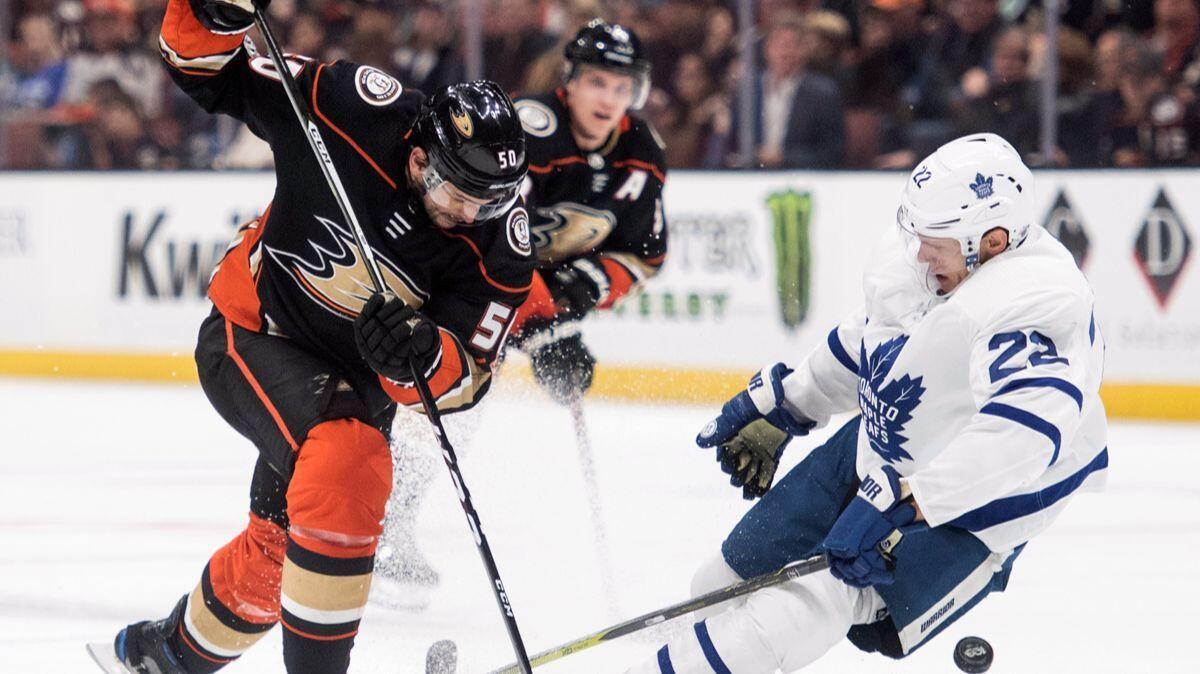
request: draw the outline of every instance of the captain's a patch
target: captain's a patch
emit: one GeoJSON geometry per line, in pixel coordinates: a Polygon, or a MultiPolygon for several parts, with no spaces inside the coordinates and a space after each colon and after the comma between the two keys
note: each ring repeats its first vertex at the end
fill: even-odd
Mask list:
{"type": "Polygon", "coordinates": [[[395,101],[402,92],[402,87],[398,80],[378,69],[370,66],[360,66],[355,75],[355,86],[358,93],[363,100],[369,104],[376,106],[385,106],[395,101]]]}

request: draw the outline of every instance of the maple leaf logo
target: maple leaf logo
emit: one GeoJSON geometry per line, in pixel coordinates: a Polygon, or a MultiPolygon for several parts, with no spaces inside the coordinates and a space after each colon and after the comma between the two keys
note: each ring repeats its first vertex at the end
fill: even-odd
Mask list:
{"type": "Polygon", "coordinates": [[[921,376],[914,378],[906,374],[890,381],[886,380],[900,353],[909,339],[907,335],[901,335],[877,345],[868,357],[865,351],[865,344],[860,345],[860,372],[859,403],[862,414],[862,420],[871,448],[890,464],[902,460],[912,460],[912,456],[902,446],[909,440],[902,432],[925,391],[921,376]]]}
{"type": "Polygon", "coordinates": [[[989,176],[985,178],[982,174],[977,173],[975,180],[969,187],[975,192],[978,199],[984,199],[993,195],[993,178],[989,176]]]}

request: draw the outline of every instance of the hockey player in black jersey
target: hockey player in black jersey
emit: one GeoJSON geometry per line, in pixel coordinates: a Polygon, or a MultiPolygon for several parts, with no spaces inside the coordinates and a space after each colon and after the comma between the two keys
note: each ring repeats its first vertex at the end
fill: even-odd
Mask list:
{"type": "MultiPolygon", "coordinates": [[[[584,26],[567,46],[564,85],[550,95],[520,99],[515,103],[525,130],[530,167],[524,195],[533,215],[533,242],[539,267],[527,302],[520,309],[511,340],[530,356],[536,379],[555,400],[569,404],[578,400],[591,384],[594,360],[579,331],[579,321],[592,311],[608,309],[658,271],[666,256],[667,234],[661,199],[666,167],[662,144],[648,123],[628,111],[641,106],[649,90],[649,64],[633,31],[597,19],[584,26]]],[[[399,440],[393,446],[395,463],[408,468],[398,474],[381,545],[374,599],[380,604],[410,610],[423,608],[439,578],[415,544],[415,516],[435,467],[434,451],[399,440]]],[[[449,430],[464,447],[477,420],[467,415],[451,421],[449,430]]]]}
{"type": "Polygon", "coordinates": [[[594,359],[579,333],[578,322],[590,312],[609,308],[657,272],[665,260],[668,233],[661,200],[667,169],[661,140],[647,122],[629,111],[640,108],[649,92],[649,63],[635,34],[629,29],[597,19],[584,26],[566,47],[565,83],[552,94],[519,99],[515,103],[526,132],[530,166],[526,199],[533,215],[532,233],[539,268],[528,302],[521,309],[512,341],[531,357],[535,378],[554,399],[566,403],[582,395],[591,385],[594,359]]]}
{"type": "Polygon", "coordinates": [[[116,658],[134,673],[211,673],[236,659],[278,622],[283,624],[283,654],[288,673],[345,673],[371,583],[373,560],[393,474],[387,436],[398,404],[421,409],[409,364],[422,371],[440,410],[447,412],[472,407],[489,389],[492,365],[531,283],[534,266],[526,213],[519,195],[527,164],[521,126],[508,96],[490,81],[455,85],[426,98],[379,70],[346,62],[327,64],[300,57],[287,57],[389,288],[375,293],[364,261],[312,154],[270,60],[256,55],[243,35],[252,23],[250,0],[169,0],[160,38],[161,52],[174,81],[206,110],[235,116],[272,146],[278,180],[273,201],[263,214],[240,229],[212,278],[209,294],[215,308],[200,328],[196,359],[202,388],[222,418],[258,447],[259,457],[250,485],[249,521],[243,531],[210,558],[195,586],[164,620],[138,622],[120,631],[114,643],[116,658]]]}

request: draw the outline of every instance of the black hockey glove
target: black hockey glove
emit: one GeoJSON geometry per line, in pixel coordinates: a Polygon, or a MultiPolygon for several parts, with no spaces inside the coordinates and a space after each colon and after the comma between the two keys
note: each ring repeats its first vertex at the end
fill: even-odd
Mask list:
{"type": "Polygon", "coordinates": [[[537,319],[530,319],[523,327],[516,345],[529,355],[535,380],[557,403],[568,404],[582,396],[591,386],[593,379],[595,359],[582,340],[577,324],[537,319]]]}
{"type": "Polygon", "coordinates": [[[742,487],[744,499],[750,500],[763,496],[771,486],[783,451],[791,437],[804,435],[816,425],[813,421],[792,412],[784,405],[783,380],[791,371],[781,362],[754,375],[745,391],[740,392],[723,406],[720,414],[702,429],[696,440],[699,447],[706,448],[716,447],[716,457],[723,471],[731,476],[730,484],[742,487]]]}
{"type": "Polygon", "coordinates": [[[384,377],[408,385],[413,382],[410,361],[426,378],[441,354],[441,341],[437,325],[390,293],[373,293],[354,323],[354,334],[358,351],[371,369],[384,377]]]}
{"type": "Polygon", "coordinates": [[[582,318],[595,307],[609,293],[610,283],[602,265],[597,258],[580,258],[552,270],[543,272],[547,287],[552,297],[560,308],[560,317],[565,320],[577,320],[582,318]]]}
{"type": "Polygon", "coordinates": [[[203,26],[210,31],[219,34],[236,34],[244,31],[252,25],[254,20],[254,10],[256,6],[260,8],[265,12],[271,0],[189,0],[193,13],[203,26]]]}

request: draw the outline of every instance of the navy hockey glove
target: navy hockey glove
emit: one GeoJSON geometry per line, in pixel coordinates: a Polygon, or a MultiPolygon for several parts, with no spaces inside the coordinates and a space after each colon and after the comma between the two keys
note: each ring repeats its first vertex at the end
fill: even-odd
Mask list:
{"type": "Polygon", "coordinates": [[[529,355],[535,380],[557,403],[568,404],[582,396],[592,386],[595,359],[583,341],[577,324],[541,319],[531,319],[523,327],[518,346],[529,355]]]}
{"type": "Polygon", "coordinates": [[[725,403],[719,416],[707,424],[695,440],[701,448],[717,447],[717,459],[724,472],[731,475],[730,484],[743,488],[743,497],[749,500],[763,496],[772,484],[780,456],[791,437],[805,435],[815,426],[815,422],[795,414],[784,407],[783,379],[793,371],[781,362],[755,375],[747,388],[725,403]]]}
{"type": "Polygon", "coordinates": [[[610,291],[610,281],[602,265],[597,258],[580,258],[544,274],[544,280],[551,295],[560,309],[559,317],[565,320],[577,320],[582,318],[596,306],[610,291]]]}
{"type": "Polygon", "coordinates": [[[861,482],[856,496],[841,514],[828,534],[822,544],[832,574],[852,586],[859,588],[893,583],[894,567],[891,561],[891,554],[900,538],[899,528],[914,523],[916,511],[911,502],[902,500],[898,473],[890,466],[886,465],[870,472],[861,482]]]}
{"type": "Polygon", "coordinates": [[[441,355],[441,341],[437,325],[390,293],[373,293],[356,319],[353,327],[356,345],[360,354],[372,370],[389,379],[405,384],[412,384],[411,362],[427,378],[441,355]]]}
{"type": "Polygon", "coordinates": [[[265,12],[271,0],[188,0],[194,15],[201,24],[211,32],[219,34],[236,34],[245,31],[254,23],[254,7],[259,7],[265,12]]]}

